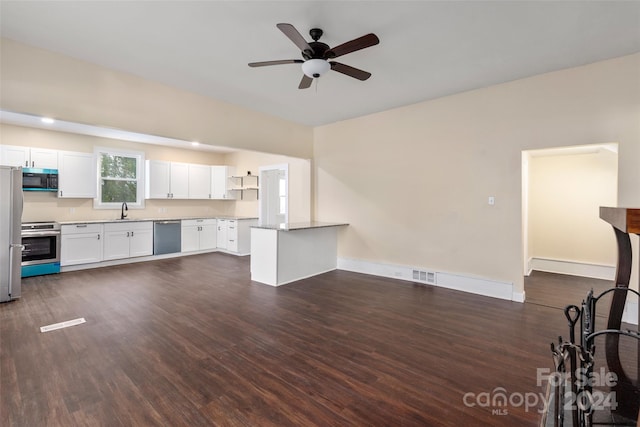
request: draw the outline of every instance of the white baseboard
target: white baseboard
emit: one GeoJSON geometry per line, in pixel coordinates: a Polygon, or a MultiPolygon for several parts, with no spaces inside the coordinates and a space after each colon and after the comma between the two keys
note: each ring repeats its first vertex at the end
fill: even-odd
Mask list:
{"type": "Polygon", "coordinates": [[[638,314],[639,306],[637,301],[633,301],[629,300],[631,293],[628,293],[628,298],[626,302],[625,307],[623,312],[622,321],[629,324],[638,325],[638,314]]]}
{"type": "Polygon", "coordinates": [[[529,258],[527,262],[526,273],[525,271],[525,276],[530,276],[533,270],[531,267],[532,263],[532,258],[529,258]]]}
{"type": "Polygon", "coordinates": [[[337,269],[408,281],[427,284],[500,299],[524,302],[525,292],[514,292],[512,283],[497,281],[495,280],[437,271],[422,267],[413,267],[342,258],[338,258],[337,269]],[[414,270],[428,272],[433,281],[414,279],[413,274],[414,270]]]}
{"type": "Polygon", "coordinates": [[[525,301],[525,291],[521,292],[515,292],[514,290],[512,300],[516,302],[524,303],[525,301]]]}
{"type": "Polygon", "coordinates": [[[538,258],[531,258],[530,265],[532,270],[539,271],[562,274],[593,278],[607,280],[615,280],[616,266],[611,266],[585,263],[573,261],[538,258]]]}

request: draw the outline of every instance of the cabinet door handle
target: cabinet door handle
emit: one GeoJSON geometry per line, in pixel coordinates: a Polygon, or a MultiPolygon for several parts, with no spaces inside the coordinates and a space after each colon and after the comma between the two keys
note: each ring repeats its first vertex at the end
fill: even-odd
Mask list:
{"type": "Polygon", "coordinates": [[[60,191],[60,197],[64,196],[63,195],[63,191],[61,189],[60,191]]]}
{"type": "Polygon", "coordinates": [[[131,235],[132,238],[134,236],[134,232],[132,230],[131,235]]]}
{"type": "Polygon", "coordinates": [[[32,167],[34,167],[34,161],[32,161],[32,167]]]}
{"type": "Polygon", "coordinates": [[[100,238],[100,234],[97,235],[97,240],[100,240],[101,236],[100,238]]]}
{"type": "Polygon", "coordinates": [[[80,224],[76,225],[76,228],[86,228],[87,226],[87,224],[80,224]]]}
{"type": "Polygon", "coordinates": [[[25,163],[25,167],[28,167],[28,162],[26,159],[25,163]]]}
{"type": "Polygon", "coordinates": [[[126,235],[126,237],[129,237],[130,236],[130,232],[127,232],[126,235]]]}

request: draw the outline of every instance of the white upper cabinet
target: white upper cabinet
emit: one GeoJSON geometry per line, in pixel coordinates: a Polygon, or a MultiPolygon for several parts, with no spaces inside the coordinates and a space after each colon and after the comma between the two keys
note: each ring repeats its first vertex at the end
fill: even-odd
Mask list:
{"type": "Polygon", "coordinates": [[[202,165],[190,164],[188,172],[188,199],[211,199],[211,167],[207,165],[202,165]]]}
{"type": "Polygon", "coordinates": [[[58,197],[65,198],[96,198],[97,165],[95,157],[93,153],[70,152],[66,151],[57,152],[58,157],[59,175],[58,179],[59,183],[58,193],[58,197]]]}
{"type": "Polygon", "coordinates": [[[170,198],[170,162],[154,160],[146,160],[146,173],[145,198],[150,199],[163,199],[170,198]]]}
{"type": "Polygon", "coordinates": [[[37,168],[52,169],[59,169],[58,152],[57,150],[44,149],[36,148],[31,148],[30,153],[31,167],[37,168]]]}
{"type": "Polygon", "coordinates": [[[185,163],[181,163],[153,160],[146,160],[146,173],[145,198],[150,199],[185,199],[189,198],[189,165],[185,163]]]}
{"type": "Polygon", "coordinates": [[[189,164],[171,162],[170,169],[170,189],[172,199],[189,199],[189,164]]]}
{"type": "Polygon", "coordinates": [[[53,169],[58,169],[58,151],[49,149],[37,148],[18,146],[0,145],[0,165],[19,166],[32,168],[53,169]]]}
{"type": "Polygon", "coordinates": [[[229,178],[235,173],[235,168],[231,166],[211,166],[211,199],[220,199],[235,200],[235,192],[230,191],[230,182],[229,178]]]}
{"type": "Polygon", "coordinates": [[[0,148],[0,164],[10,166],[18,166],[27,167],[30,159],[30,147],[11,146],[3,145],[0,148]]]}

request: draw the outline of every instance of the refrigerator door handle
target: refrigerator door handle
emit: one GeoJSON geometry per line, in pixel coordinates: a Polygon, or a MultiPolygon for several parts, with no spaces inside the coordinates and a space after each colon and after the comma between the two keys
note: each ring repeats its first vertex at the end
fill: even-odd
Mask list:
{"type": "Polygon", "coordinates": [[[14,257],[14,253],[17,248],[21,251],[25,248],[24,245],[20,244],[10,244],[9,247],[10,248],[9,253],[9,273],[8,294],[12,296],[12,289],[13,277],[14,273],[13,271],[14,257]]]}

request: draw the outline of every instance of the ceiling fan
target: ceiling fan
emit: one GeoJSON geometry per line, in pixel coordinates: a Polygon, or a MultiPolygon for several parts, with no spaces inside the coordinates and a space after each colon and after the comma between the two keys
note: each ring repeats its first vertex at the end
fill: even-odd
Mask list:
{"type": "Polygon", "coordinates": [[[248,63],[249,67],[257,67],[286,64],[302,64],[302,70],[304,74],[298,88],[303,89],[310,87],[314,78],[318,78],[331,69],[338,72],[362,81],[366,80],[370,77],[371,73],[337,62],[329,60],[378,44],[379,40],[375,34],[371,33],[331,48],[326,44],[318,41],[323,34],[322,30],[318,28],[312,28],[309,33],[313,41],[307,42],[292,24],[281,23],[276,26],[300,49],[303,59],[280,60],[248,63]]]}

